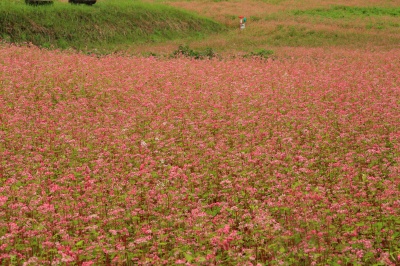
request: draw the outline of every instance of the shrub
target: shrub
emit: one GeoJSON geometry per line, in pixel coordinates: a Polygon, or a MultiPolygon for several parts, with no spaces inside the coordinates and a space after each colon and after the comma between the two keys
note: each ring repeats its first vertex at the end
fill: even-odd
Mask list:
{"type": "Polygon", "coordinates": [[[176,50],[172,53],[171,57],[179,57],[181,56],[196,59],[207,59],[205,58],[211,59],[216,57],[217,56],[213,49],[209,47],[208,47],[203,51],[196,51],[192,49],[187,45],[180,45],[177,50],[176,50]]]}
{"type": "Polygon", "coordinates": [[[257,50],[248,54],[244,55],[245,58],[256,57],[254,58],[266,59],[270,58],[274,53],[275,52],[271,50],[261,49],[259,50],[257,50]]]}

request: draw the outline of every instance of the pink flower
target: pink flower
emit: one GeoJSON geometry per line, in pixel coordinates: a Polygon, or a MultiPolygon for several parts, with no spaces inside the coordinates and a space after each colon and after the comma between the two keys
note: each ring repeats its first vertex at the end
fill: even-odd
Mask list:
{"type": "Polygon", "coordinates": [[[83,265],[128,263],[158,265],[205,263],[209,265],[222,265],[227,263],[244,265],[269,262],[285,265],[306,254],[310,263],[323,264],[325,259],[359,265],[367,254],[370,261],[394,265],[399,258],[387,252],[387,240],[395,239],[397,212],[400,208],[399,169],[400,88],[398,48],[371,51],[334,48],[327,51],[317,48],[279,48],[278,60],[259,60],[238,58],[222,60],[159,59],[113,55],[98,57],[75,53],[5,45],[0,43],[0,180],[4,181],[0,187],[0,259],[6,263],[35,264],[75,264],[84,259],[83,265]],[[372,219],[384,215],[386,219],[372,219]]]}
{"type": "Polygon", "coordinates": [[[1,206],[5,205],[8,199],[8,197],[6,196],[0,196],[0,206],[1,206]]]}

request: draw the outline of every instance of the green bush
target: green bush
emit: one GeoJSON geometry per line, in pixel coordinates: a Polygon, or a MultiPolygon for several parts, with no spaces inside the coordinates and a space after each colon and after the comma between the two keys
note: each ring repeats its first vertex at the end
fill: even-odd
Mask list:
{"type": "Polygon", "coordinates": [[[271,57],[274,53],[275,52],[271,50],[261,49],[253,52],[247,53],[249,54],[244,55],[244,58],[251,58],[251,57],[263,59],[267,59],[271,57]]]}
{"type": "Polygon", "coordinates": [[[211,48],[207,48],[203,51],[196,51],[188,47],[190,46],[186,45],[180,45],[177,50],[174,51],[171,56],[176,58],[182,56],[195,59],[211,59],[216,57],[217,56],[213,49],[211,48]]]}

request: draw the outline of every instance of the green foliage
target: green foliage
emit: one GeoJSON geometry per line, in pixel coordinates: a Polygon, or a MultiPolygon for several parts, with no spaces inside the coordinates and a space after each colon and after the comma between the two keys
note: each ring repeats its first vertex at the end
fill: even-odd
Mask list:
{"type": "Polygon", "coordinates": [[[134,43],[159,42],[175,39],[204,36],[206,34],[222,31],[224,27],[215,21],[196,15],[192,13],[163,5],[149,4],[127,1],[114,1],[100,2],[93,6],[81,5],[73,5],[66,3],[56,2],[52,5],[40,6],[34,6],[26,5],[22,2],[0,2],[0,35],[3,40],[16,43],[29,42],[39,46],[61,48],[72,47],[79,50],[89,50],[97,48],[111,50],[117,46],[124,45],[128,46],[134,43]]]}
{"type": "Polygon", "coordinates": [[[31,5],[46,5],[53,4],[53,1],[51,0],[25,0],[25,3],[31,5]]]}
{"type": "Polygon", "coordinates": [[[343,34],[330,31],[309,29],[305,27],[301,26],[283,25],[277,25],[275,29],[268,35],[268,43],[274,45],[281,46],[279,45],[298,46],[307,46],[311,47],[318,46],[325,44],[336,44],[342,42],[346,42],[350,40],[352,36],[343,36],[343,34]]]}
{"type": "Polygon", "coordinates": [[[171,57],[177,57],[182,56],[195,59],[211,59],[216,57],[217,56],[213,49],[209,47],[202,51],[196,51],[188,47],[190,46],[186,45],[180,45],[177,50],[176,50],[172,53],[171,57]]]}
{"type": "Polygon", "coordinates": [[[293,15],[304,15],[319,16],[336,19],[351,17],[374,17],[381,16],[400,17],[400,7],[396,8],[371,7],[361,7],[339,6],[334,6],[330,8],[322,8],[307,10],[299,10],[293,11],[293,15]]]}
{"type": "Polygon", "coordinates": [[[379,35],[365,31],[360,31],[356,32],[352,31],[346,31],[334,29],[321,29],[312,27],[296,25],[290,25],[278,24],[273,30],[266,32],[261,44],[264,45],[274,46],[313,47],[345,45],[359,45],[360,43],[365,44],[371,43],[384,45],[385,42],[398,43],[399,37],[395,35],[387,35],[385,39],[379,35]]]}
{"type": "Polygon", "coordinates": [[[256,22],[256,21],[260,21],[261,19],[261,17],[257,16],[250,16],[250,20],[256,22]]]}
{"type": "Polygon", "coordinates": [[[262,49],[260,49],[253,52],[247,53],[249,54],[244,55],[245,58],[254,58],[267,59],[271,57],[274,53],[274,51],[270,50],[262,49]]]}
{"type": "Polygon", "coordinates": [[[361,7],[339,6],[332,6],[329,7],[304,10],[281,11],[264,16],[264,20],[270,22],[276,22],[277,26],[273,29],[260,32],[264,36],[262,40],[262,45],[279,46],[301,46],[310,47],[333,46],[353,46],[358,47],[371,44],[382,46],[389,44],[395,44],[399,43],[399,39],[398,30],[400,26],[398,19],[400,12],[400,8],[378,7],[361,7]],[[289,23],[289,21],[295,21],[296,23],[289,23]]]}

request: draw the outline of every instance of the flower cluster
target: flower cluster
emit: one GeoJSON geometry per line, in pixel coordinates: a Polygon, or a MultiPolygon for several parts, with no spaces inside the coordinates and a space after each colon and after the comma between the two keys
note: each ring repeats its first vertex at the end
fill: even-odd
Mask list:
{"type": "Polygon", "coordinates": [[[151,264],[228,265],[328,264],[333,265],[361,264],[398,265],[400,253],[400,74],[399,51],[376,52],[308,49],[298,49],[289,57],[266,61],[251,59],[208,60],[137,58],[107,56],[99,58],[73,53],[9,46],[0,48],[0,218],[0,264],[49,265],[151,264]]]}

